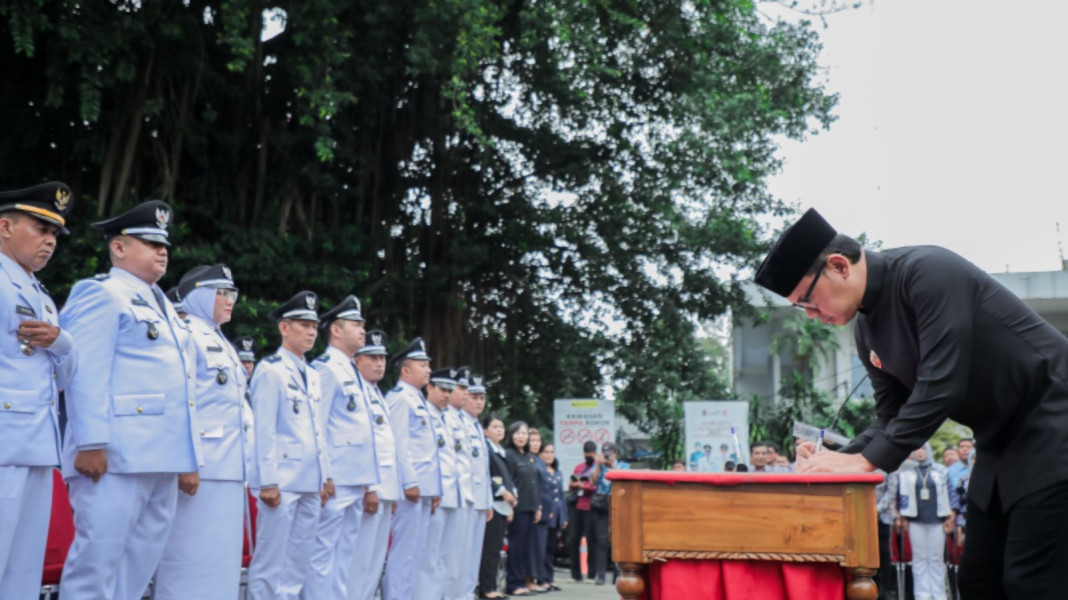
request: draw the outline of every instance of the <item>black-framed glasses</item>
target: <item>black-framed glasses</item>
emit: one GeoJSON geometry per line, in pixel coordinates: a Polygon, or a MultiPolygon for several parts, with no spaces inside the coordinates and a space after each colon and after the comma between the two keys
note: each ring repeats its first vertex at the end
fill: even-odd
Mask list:
{"type": "Polygon", "coordinates": [[[800,297],[797,301],[793,303],[793,306],[803,310],[810,310],[819,311],[819,306],[811,301],[811,296],[814,291],[814,289],[824,270],[825,265],[819,269],[806,291],[804,295],[800,297]]]}

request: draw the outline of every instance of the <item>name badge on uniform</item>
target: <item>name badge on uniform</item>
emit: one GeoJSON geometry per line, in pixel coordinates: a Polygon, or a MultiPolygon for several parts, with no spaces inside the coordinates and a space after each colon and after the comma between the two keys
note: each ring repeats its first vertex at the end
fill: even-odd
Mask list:
{"type": "Polygon", "coordinates": [[[148,307],[149,305],[147,301],[141,298],[135,298],[131,300],[131,304],[135,306],[139,306],[148,307]]]}
{"type": "Polygon", "coordinates": [[[292,383],[289,383],[287,384],[289,388],[296,391],[300,391],[300,388],[296,385],[292,383]]]}
{"type": "Polygon", "coordinates": [[[928,501],[930,498],[930,493],[928,488],[926,486],[922,487],[919,494],[920,500],[924,501],[928,501]]]}
{"type": "Polygon", "coordinates": [[[209,346],[205,349],[209,352],[222,352],[224,349],[220,346],[209,346]]]}
{"type": "Polygon", "coordinates": [[[36,315],[35,311],[30,307],[26,306],[16,305],[15,309],[17,314],[24,316],[35,317],[36,315]]]}

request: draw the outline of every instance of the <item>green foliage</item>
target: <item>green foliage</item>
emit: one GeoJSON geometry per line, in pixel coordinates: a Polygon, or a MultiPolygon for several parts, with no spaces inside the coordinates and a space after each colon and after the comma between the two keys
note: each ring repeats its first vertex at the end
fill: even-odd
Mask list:
{"type": "Polygon", "coordinates": [[[330,303],[351,292],[365,299],[369,325],[389,331],[393,347],[421,334],[438,364],[470,364],[490,377],[490,407],[539,424],[549,423],[553,397],[601,395],[609,384],[619,389],[620,408],[652,432],[678,416],[675,402],[724,396],[725,388],[687,355],[699,356],[692,324],[744,307],[745,295],[733,273],[751,263],[764,249],[758,217],[787,210],[764,187],[781,162],[774,152],[780,136],[799,138],[831,121],[835,98],[817,83],[818,40],[810,25],[773,22],[744,0],[551,0],[533,3],[467,0],[373,2],[212,0],[165,2],[0,0],[0,79],[6,127],[0,139],[0,187],[58,178],[73,185],[77,201],[72,229],[44,276],[62,297],[75,279],[107,268],[100,241],[85,225],[155,196],[175,205],[177,230],[168,284],[195,263],[224,261],[231,265],[243,293],[230,333],[252,334],[266,344],[278,338],[263,312],[298,289],[313,289],[330,303]],[[285,30],[265,42],[262,37],[267,7],[285,30]]]}

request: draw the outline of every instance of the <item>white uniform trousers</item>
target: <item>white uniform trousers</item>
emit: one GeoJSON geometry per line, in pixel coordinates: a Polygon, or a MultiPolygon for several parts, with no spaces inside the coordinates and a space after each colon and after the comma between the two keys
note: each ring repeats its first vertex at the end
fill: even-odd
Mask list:
{"type": "Polygon", "coordinates": [[[254,554],[249,569],[248,596],[249,600],[297,600],[306,579],[321,508],[320,494],[316,492],[289,492],[281,491],[281,504],[275,508],[268,507],[262,500],[258,500],[257,537],[254,554]]]}
{"type": "Polygon", "coordinates": [[[352,554],[362,522],[363,503],[366,486],[336,486],[336,497],[329,499],[321,512],[307,577],[304,586],[303,597],[309,600],[345,600],[348,596],[348,585],[352,564],[352,554]]]}
{"type": "MultiPolygon", "coordinates": [[[[914,595],[917,600],[946,600],[945,582],[946,578],[946,569],[943,558],[945,536],[941,522],[931,523],[920,523],[909,521],[909,537],[912,549],[912,565],[914,595]]],[[[905,596],[901,590],[900,595],[905,596]]]]}
{"type": "Polygon", "coordinates": [[[418,597],[414,593],[417,573],[420,563],[420,557],[425,554],[428,534],[431,503],[431,498],[422,498],[414,503],[402,499],[397,503],[398,509],[391,517],[391,541],[386,564],[384,588],[384,600],[414,600],[418,597]]]}
{"type": "Polygon", "coordinates": [[[64,566],[60,584],[64,600],[92,599],[139,600],[145,591],[158,565],[174,521],[178,493],[177,474],[171,473],[119,474],[106,472],[97,483],[81,475],[71,477],[68,482],[76,532],[64,566]]]}
{"type": "Polygon", "coordinates": [[[175,521],[156,574],[155,600],[185,600],[191,598],[202,600],[234,600],[239,594],[243,543],[244,508],[243,503],[247,501],[243,483],[238,481],[201,480],[195,496],[179,492],[175,521]]]}
{"type": "Polygon", "coordinates": [[[355,540],[355,548],[352,553],[352,565],[348,585],[348,600],[373,600],[382,578],[386,555],[389,546],[390,524],[394,502],[380,500],[378,511],[374,514],[363,513],[359,534],[355,540]]]}
{"type": "Polygon", "coordinates": [[[464,578],[465,592],[464,598],[475,599],[475,590],[477,586],[486,525],[486,510],[475,509],[471,508],[469,518],[468,529],[470,536],[466,545],[470,559],[464,578]]]}
{"type": "Polygon", "coordinates": [[[470,523],[472,512],[471,504],[462,503],[462,507],[447,511],[441,549],[441,553],[444,569],[444,600],[467,600],[474,588],[467,588],[467,569],[471,562],[480,559],[481,552],[477,555],[473,555],[468,552],[470,535],[470,523]]]}
{"type": "Polygon", "coordinates": [[[54,467],[0,466],[0,598],[37,598],[40,592],[43,567],[51,513],[54,467]]]}
{"type": "Polygon", "coordinates": [[[422,554],[417,562],[417,578],[414,598],[430,600],[440,600],[444,597],[446,572],[443,552],[447,550],[444,545],[444,536],[446,525],[450,520],[454,520],[458,509],[439,506],[429,519],[426,542],[422,554]]]}

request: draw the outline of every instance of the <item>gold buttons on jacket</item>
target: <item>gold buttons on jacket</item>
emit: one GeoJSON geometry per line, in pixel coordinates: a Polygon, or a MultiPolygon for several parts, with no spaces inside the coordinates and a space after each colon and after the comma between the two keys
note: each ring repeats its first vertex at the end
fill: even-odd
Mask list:
{"type": "Polygon", "coordinates": [[[143,407],[139,406],[136,408],[136,412],[140,414],[141,412],[142,414],[144,410],[143,407]]]}
{"type": "Polygon", "coordinates": [[[6,409],[10,409],[11,407],[12,406],[10,402],[8,402],[4,404],[4,408],[6,409]]]}

